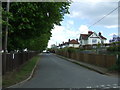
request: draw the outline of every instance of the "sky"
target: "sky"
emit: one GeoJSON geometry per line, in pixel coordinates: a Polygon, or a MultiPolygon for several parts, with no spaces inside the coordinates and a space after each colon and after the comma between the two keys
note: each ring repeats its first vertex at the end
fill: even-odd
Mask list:
{"type": "Polygon", "coordinates": [[[97,33],[101,32],[103,36],[107,38],[106,43],[108,43],[111,38],[112,38],[114,34],[117,35],[118,35],[118,9],[117,9],[109,15],[107,16],[106,15],[112,11],[116,8],[118,7],[118,1],[120,0],[83,0],[85,1],[79,0],[73,0],[73,3],[71,4],[69,9],[70,13],[65,15],[63,21],[61,22],[61,26],[59,26],[55,25],[51,32],[52,32],[52,36],[49,41],[48,44],[48,48],[50,48],[52,44],[60,45],[63,41],[66,42],[69,40],[67,39],[79,39],[80,34],[87,34],[89,30],[97,33]],[[106,17],[99,22],[94,25],[93,24],[99,20],[104,17],[104,16],[106,16],[106,17]]]}

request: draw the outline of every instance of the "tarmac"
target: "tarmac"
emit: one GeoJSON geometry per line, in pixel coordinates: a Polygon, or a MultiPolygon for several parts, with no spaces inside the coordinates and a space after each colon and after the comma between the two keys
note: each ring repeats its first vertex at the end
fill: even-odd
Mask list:
{"type": "Polygon", "coordinates": [[[120,72],[114,71],[108,71],[108,69],[106,68],[101,67],[94,65],[86,63],[72,59],[64,57],[60,55],[54,54],[57,56],[66,60],[77,64],[84,67],[97,72],[101,74],[102,74],[106,75],[120,78],[120,72]]]}

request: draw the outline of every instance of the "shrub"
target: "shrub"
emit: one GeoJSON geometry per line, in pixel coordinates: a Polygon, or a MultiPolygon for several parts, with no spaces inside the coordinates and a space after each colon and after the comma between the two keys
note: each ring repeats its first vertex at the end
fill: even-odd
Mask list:
{"type": "Polygon", "coordinates": [[[70,53],[75,52],[77,50],[74,48],[70,47],[66,50],[70,53]]]}
{"type": "Polygon", "coordinates": [[[113,47],[108,47],[107,50],[110,51],[120,51],[120,46],[114,46],[116,47],[111,46],[113,47]]]}

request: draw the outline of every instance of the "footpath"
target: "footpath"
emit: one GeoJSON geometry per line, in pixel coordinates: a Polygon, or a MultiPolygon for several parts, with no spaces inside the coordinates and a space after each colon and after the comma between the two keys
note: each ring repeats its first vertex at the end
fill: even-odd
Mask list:
{"type": "Polygon", "coordinates": [[[97,72],[101,74],[102,74],[115,77],[119,77],[120,79],[119,75],[120,77],[120,73],[116,71],[117,72],[114,72],[108,71],[108,69],[101,67],[93,65],[79,61],[72,59],[67,58],[60,55],[54,54],[57,56],[66,60],[77,64],[84,67],[97,72]]]}

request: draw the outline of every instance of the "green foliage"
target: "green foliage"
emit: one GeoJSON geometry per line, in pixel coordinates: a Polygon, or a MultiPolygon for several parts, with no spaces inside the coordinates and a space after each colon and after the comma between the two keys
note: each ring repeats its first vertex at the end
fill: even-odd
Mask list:
{"type": "Polygon", "coordinates": [[[110,51],[120,51],[120,46],[114,46],[116,47],[111,46],[113,47],[108,47],[107,50],[110,51]]]}
{"type": "Polygon", "coordinates": [[[120,53],[116,54],[118,55],[118,60],[117,58],[116,64],[109,68],[109,70],[114,71],[115,70],[116,71],[120,71],[120,53]]]}
{"type": "Polygon", "coordinates": [[[97,45],[97,48],[100,48],[101,46],[101,44],[99,42],[97,45]]]}
{"type": "Polygon", "coordinates": [[[24,64],[18,69],[14,70],[16,71],[10,72],[2,77],[3,79],[2,78],[3,82],[2,83],[4,88],[15,84],[20,82],[26,79],[27,77],[28,79],[28,77],[31,73],[35,65],[38,61],[39,60],[39,56],[36,56],[34,57],[30,60],[24,64]]]}
{"type": "MultiPolygon", "coordinates": [[[[21,50],[25,48],[27,48],[30,50],[39,50],[41,51],[47,47],[47,44],[51,36],[51,31],[54,27],[54,25],[61,25],[60,22],[64,19],[64,15],[69,13],[68,8],[69,10],[70,3],[66,2],[30,2],[11,2],[10,5],[10,11],[9,13],[5,11],[6,9],[6,3],[3,3],[2,6],[4,10],[3,13],[3,26],[2,30],[5,31],[5,27],[7,23],[8,22],[5,22],[6,17],[9,17],[9,21],[8,40],[8,49],[9,51],[14,50],[16,49],[21,50]]],[[[4,40],[4,35],[3,38],[4,40]]]]}
{"type": "Polygon", "coordinates": [[[106,49],[109,51],[120,51],[120,42],[113,42],[111,46],[106,49]]]}
{"type": "Polygon", "coordinates": [[[80,49],[78,49],[71,47],[64,47],[66,48],[58,49],[59,52],[69,52],[70,53],[78,51],[80,49]]]}
{"type": "Polygon", "coordinates": [[[118,65],[114,65],[107,70],[111,71],[120,71],[120,66],[118,65]]]}
{"type": "Polygon", "coordinates": [[[70,47],[66,50],[70,53],[75,52],[77,50],[74,48],[70,47]]]}
{"type": "Polygon", "coordinates": [[[83,51],[85,49],[83,48],[79,48],[79,51],[83,51]]]}

